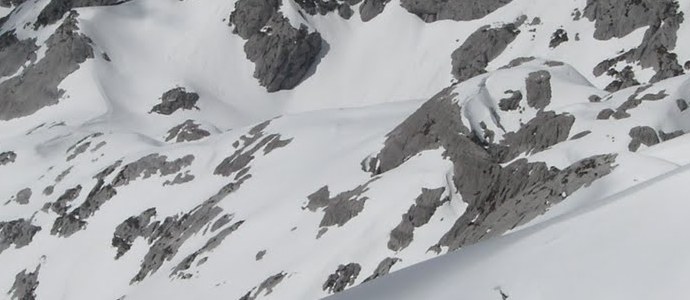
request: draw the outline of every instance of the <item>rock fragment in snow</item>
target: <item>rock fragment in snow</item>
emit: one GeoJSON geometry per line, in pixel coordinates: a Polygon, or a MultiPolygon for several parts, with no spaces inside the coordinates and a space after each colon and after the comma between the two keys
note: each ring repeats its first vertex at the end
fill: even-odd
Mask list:
{"type": "Polygon", "coordinates": [[[331,198],[328,186],[325,186],[307,197],[308,199],[307,209],[314,212],[318,209],[323,208],[324,215],[319,225],[321,227],[328,227],[336,225],[342,226],[355,217],[364,209],[364,204],[369,198],[361,195],[368,190],[368,186],[374,179],[349,191],[345,191],[331,198]]]}
{"type": "Polygon", "coordinates": [[[36,52],[39,47],[35,44],[37,39],[31,39],[19,40],[16,35],[14,30],[10,30],[0,35],[0,77],[11,76],[15,74],[28,62],[34,62],[36,59],[36,52]]]}
{"type": "Polygon", "coordinates": [[[394,265],[398,262],[402,260],[398,258],[394,258],[388,257],[383,260],[382,260],[374,271],[372,275],[363,280],[363,283],[376,279],[383,276],[387,275],[392,267],[394,265]]]}
{"type": "MultiPolygon", "coordinates": [[[[681,113],[688,109],[689,106],[685,99],[677,99],[676,102],[677,106],[681,113]]],[[[2,160],[0,157],[0,165],[2,160]]]]}
{"type": "Polygon", "coordinates": [[[523,97],[522,93],[518,90],[518,91],[509,90],[504,93],[506,94],[510,94],[509,98],[504,98],[499,101],[499,108],[504,111],[510,111],[517,110],[519,107],[520,102],[523,98],[523,97]]]}
{"type": "Polygon", "coordinates": [[[160,173],[161,176],[165,176],[179,172],[184,168],[186,168],[190,166],[194,160],[194,156],[190,154],[183,157],[168,161],[167,156],[154,153],[141,158],[134,162],[125,165],[119,173],[115,177],[112,182],[113,187],[117,187],[126,185],[141,176],[145,179],[151,177],[152,175],[160,173]]]}
{"type": "Polygon", "coordinates": [[[167,91],[161,96],[161,103],[154,105],[150,112],[153,112],[164,115],[170,115],[181,109],[184,110],[200,109],[195,105],[199,99],[199,94],[192,92],[187,92],[185,88],[181,87],[177,87],[167,91]]]}
{"type": "Polygon", "coordinates": [[[11,151],[8,151],[0,153],[0,166],[8,165],[9,164],[14,163],[17,157],[17,155],[15,152],[11,151]]]}
{"type": "Polygon", "coordinates": [[[563,43],[569,41],[569,39],[567,33],[564,29],[557,29],[553,34],[550,41],[549,46],[551,48],[555,48],[562,44],[563,43]]]}
{"type": "Polygon", "coordinates": [[[151,222],[152,218],[156,216],[156,208],[150,208],[141,213],[139,216],[134,216],[127,219],[116,227],[112,240],[111,245],[117,248],[115,259],[117,259],[124,255],[131,247],[136,238],[141,237],[149,237],[157,228],[160,222],[151,222]]]}
{"type": "Polygon", "coordinates": [[[550,104],[552,94],[550,81],[551,77],[550,72],[542,70],[530,73],[527,78],[525,83],[526,87],[526,93],[527,103],[532,107],[538,109],[543,109],[550,104]]]}
{"type": "Polygon", "coordinates": [[[230,226],[220,231],[214,236],[207,241],[204,246],[196,251],[189,255],[178,264],[172,271],[170,277],[184,278],[187,273],[183,272],[189,269],[192,265],[196,258],[205,253],[211,251],[217,247],[232,233],[238,229],[244,222],[244,220],[237,222],[230,226]]]}

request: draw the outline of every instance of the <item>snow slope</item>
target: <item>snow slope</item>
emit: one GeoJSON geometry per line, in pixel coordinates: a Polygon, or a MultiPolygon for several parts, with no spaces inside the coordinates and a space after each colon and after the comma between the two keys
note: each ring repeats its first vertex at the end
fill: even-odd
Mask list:
{"type": "Polygon", "coordinates": [[[682,203],[673,203],[687,172],[690,78],[674,66],[690,59],[690,51],[682,39],[689,26],[673,23],[690,9],[689,1],[659,8],[656,1],[602,1],[616,5],[650,5],[651,24],[635,24],[625,35],[604,39],[595,38],[602,25],[586,16],[592,1],[514,0],[479,18],[459,21],[423,19],[407,10],[408,1],[349,1],[353,14],[348,20],[338,11],[310,14],[303,1],[283,0],[279,7],[266,10],[272,19],[247,39],[236,32],[245,19],[229,17],[235,11],[271,0],[189,0],[75,1],[52,21],[41,21],[59,0],[0,2],[0,96],[0,298],[17,299],[317,299],[355,287],[338,297],[358,299],[456,298],[499,299],[501,291],[511,298],[660,298],[682,289],[684,244],[673,235],[683,226],[682,203]],[[268,93],[256,71],[262,69],[277,79],[308,71],[296,87],[268,93]],[[298,30],[300,25],[321,37],[321,49],[311,64],[301,64],[309,54],[298,30]],[[657,49],[657,56],[617,60],[604,70],[611,74],[594,74],[602,62],[636,49],[657,49]],[[557,28],[566,30],[570,39],[551,48],[557,28]],[[251,48],[259,39],[268,39],[275,47],[251,48]],[[386,6],[370,20],[363,21],[379,3],[386,6]],[[642,66],[647,58],[661,65],[642,66]],[[573,278],[586,280],[575,287],[573,278]]]}

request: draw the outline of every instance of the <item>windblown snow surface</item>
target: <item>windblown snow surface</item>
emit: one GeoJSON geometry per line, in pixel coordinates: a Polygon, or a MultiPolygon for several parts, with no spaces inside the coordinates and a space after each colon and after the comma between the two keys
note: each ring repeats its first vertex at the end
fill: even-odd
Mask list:
{"type": "Polygon", "coordinates": [[[684,237],[690,222],[685,184],[690,181],[690,78],[690,44],[682,39],[690,34],[684,13],[690,12],[689,0],[183,0],[0,0],[0,298],[10,299],[368,299],[682,299],[690,276],[690,245],[684,237]]]}

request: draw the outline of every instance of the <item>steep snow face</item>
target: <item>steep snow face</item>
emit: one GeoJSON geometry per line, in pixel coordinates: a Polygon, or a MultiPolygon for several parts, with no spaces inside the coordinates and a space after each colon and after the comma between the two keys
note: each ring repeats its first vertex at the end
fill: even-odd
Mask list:
{"type": "MultiPolygon", "coordinates": [[[[582,266],[596,266],[632,235],[615,228],[640,228],[633,216],[649,206],[650,195],[685,179],[690,83],[681,66],[690,54],[679,39],[687,29],[682,12],[690,10],[688,1],[571,1],[554,7],[552,1],[264,0],[0,1],[0,188],[0,290],[10,299],[153,299],[225,298],[238,299],[317,299],[366,283],[343,298],[419,298],[412,287],[444,299],[453,293],[479,299],[516,296],[553,298],[573,276],[589,275],[584,267],[571,272],[560,256],[606,240],[582,266]],[[540,291],[534,283],[557,271],[560,282],[540,291]],[[452,251],[449,255],[383,280],[390,273],[452,251]],[[455,277],[464,285],[438,288],[455,277]],[[524,276],[523,269],[550,263],[524,276]],[[596,230],[609,224],[618,224],[610,231],[596,230]],[[565,241],[541,249],[555,238],[565,241]]],[[[594,279],[569,296],[605,297],[620,287],[607,288],[594,279]]],[[[656,272],[651,261],[644,278],[681,274],[656,272]]],[[[671,212],[658,228],[683,223],[671,212]]],[[[670,238],[647,229],[643,236],[652,240],[670,238]]],[[[620,284],[635,284],[644,277],[629,276],[620,284]]]]}

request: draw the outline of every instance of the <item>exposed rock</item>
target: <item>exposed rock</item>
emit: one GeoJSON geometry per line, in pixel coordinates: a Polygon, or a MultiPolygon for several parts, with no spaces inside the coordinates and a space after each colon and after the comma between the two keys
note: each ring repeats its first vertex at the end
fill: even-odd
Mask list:
{"type": "Polygon", "coordinates": [[[213,250],[223,242],[225,238],[238,229],[244,222],[244,220],[237,222],[230,226],[222,230],[217,234],[208,240],[204,246],[196,251],[189,255],[184,259],[172,270],[171,277],[176,276],[179,278],[185,274],[184,271],[188,270],[197,257],[205,253],[213,250]]]}
{"type": "Polygon", "coordinates": [[[35,300],[36,298],[35,291],[39,284],[38,277],[40,269],[40,265],[32,272],[27,273],[27,269],[23,270],[15,276],[15,280],[12,287],[8,293],[12,295],[10,299],[25,300],[35,300]]]}
{"type": "Polygon", "coordinates": [[[11,151],[8,151],[0,153],[0,166],[6,165],[9,164],[14,163],[17,157],[17,155],[15,152],[11,151]]]}
{"type": "Polygon", "coordinates": [[[209,132],[203,129],[201,129],[199,124],[195,124],[193,120],[186,120],[186,121],[172,128],[167,132],[167,136],[165,139],[166,142],[173,140],[177,143],[200,140],[211,135],[209,132]]]}
{"type": "Polygon", "coordinates": [[[167,160],[167,156],[154,153],[141,158],[134,162],[125,165],[119,173],[115,177],[112,182],[113,187],[117,187],[126,185],[141,176],[145,179],[160,172],[161,177],[176,173],[185,168],[190,166],[194,160],[194,156],[190,154],[180,158],[170,161],[167,160]]]}
{"type": "Polygon", "coordinates": [[[479,19],[484,17],[507,4],[512,0],[420,0],[401,0],[401,6],[419,17],[426,22],[433,22],[439,20],[445,20],[466,21],[479,19]]]}
{"type": "Polygon", "coordinates": [[[235,3],[235,8],[229,17],[230,24],[234,25],[233,32],[245,39],[249,39],[253,35],[259,33],[262,28],[266,25],[273,15],[273,14],[277,12],[281,2],[280,0],[240,0],[235,3]]]}
{"type": "Polygon", "coordinates": [[[590,95],[592,96],[588,97],[589,102],[596,103],[601,102],[601,100],[602,100],[600,96],[596,95],[590,95]]]}
{"type": "Polygon", "coordinates": [[[362,22],[367,22],[371,20],[384,11],[385,5],[391,0],[365,0],[360,6],[360,14],[362,22]]]}
{"type": "Polygon", "coordinates": [[[561,44],[568,41],[569,39],[567,33],[564,29],[557,29],[553,34],[550,41],[549,46],[551,48],[555,48],[557,47],[561,44]]]}
{"type": "Polygon", "coordinates": [[[90,142],[85,142],[87,143],[80,144],[78,147],[74,148],[73,153],[69,155],[66,159],[66,161],[70,161],[77,157],[79,155],[85,152],[89,148],[91,144],[90,142]]]}
{"type": "Polygon", "coordinates": [[[115,259],[117,259],[124,255],[131,247],[136,238],[141,237],[149,237],[157,228],[160,222],[151,222],[151,219],[156,216],[156,208],[150,208],[141,213],[139,216],[129,218],[117,226],[111,242],[112,246],[117,248],[115,259]]]}
{"type": "Polygon", "coordinates": [[[682,130],[677,130],[669,133],[667,133],[663,131],[659,131],[659,136],[662,142],[663,141],[667,141],[683,135],[686,133],[682,130]]]}
{"type": "Polygon", "coordinates": [[[103,179],[98,179],[96,184],[87,196],[85,201],[78,207],[67,214],[62,215],[56,219],[51,230],[51,235],[57,235],[61,237],[68,237],[85,227],[87,223],[86,220],[95,214],[95,212],[99,210],[102,205],[111,199],[116,195],[116,189],[110,184],[106,185],[103,179]]]}
{"type": "MultiPolygon", "coordinates": [[[[90,39],[86,36],[79,33],[76,18],[78,14],[73,11],[66,19],[46,41],[45,45],[47,49],[43,58],[39,61],[24,68],[21,74],[10,78],[0,83],[0,95],[5,96],[0,102],[0,120],[7,120],[29,115],[46,106],[57,104],[59,99],[63,96],[65,91],[58,88],[59,84],[68,76],[79,69],[79,65],[89,59],[94,57],[90,39]]],[[[55,0],[52,2],[63,2],[55,0]]]]}
{"type": "Polygon", "coordinates": [[[499,108],[504,111],[510,111],[517,110],[519,107],[520,102],[523,98],[523,97],[522,93],[518,90],[518,91],[509,90],[504,93],[507,94],[511,94],[511,96],[507,98],[504,98],[499,101],[499,108]]]}
{"type": "Polygon", "coordinates": [[[611,93],[630,87],[640,85],[640,84],[635,78],[635,74],[630,66],[626,66],[624,69],[619,72],[611,68],[607,74],[616,78],[615,80],[605,87],[606,91],[611,93]]]}
{"type": "Polygon", "coordinates": [[[576,140],[584,137],[592,133],[590,130],[585,130],[587,131],[583,131],[572,136],[570,140],[576,140]]]}
{"type": "Polygon", "coordinates": [[[517,67],[525,63],[532,61],[534,61],[536,58],[532,56],[533,57],[519,57],[511,60],[507,65],[503,66],[500,68],[498,69],[507,69],[517,67]]]}
{"type": "Polygon", "coordinates": [[[184,172],[186,173],[179,173],[175,176],[173,180],[166,180],[163,184],[163,186],[184,184],[191,181],[195,179],[195,176],[189,173],[189,171],[184,172]]]}
{"type": "Polygon", "coordinates": [[[627,148],[632,152],[636,152],[641,145],[652,146],[658,144],[660,141],[655,130],[648,126],[638,126],[630,129],[629,135],[632,139],[627,148]]]}
{"type": "Polygon", "coordinates": [[[234,217],[234,215],[232,214],[226,214],[224,215],[214,222],[211,228],[211,232],[214,232],[230,222],[231,222],[234,217]]]}
{"type": "Polygon", "coordinates": [[[53,194],[54,190],[54,185],[50,185],[45,188],[44,187],[43,193],[45,196],[49,196],[53,194]]]}
{"type": "Polygon", "coordinates": [[[469,36],[461,46],[452,53],[452,73],[459,82],[461,82],[486,72],[485,68],[487,67],[490,61],[498,57],[517,36],[520,32],[515,24],[510,23],[498,28],[492,28],[489,26],[483,26],[469,36]]]}
{"type": "Polygon", "coordinates": [[[552,94],[550,81],[551,77],[550,72],[542,70],[530,73],[527,78],[525,84],[526,84],[527,102],[531,107],[538,109],[543,109],[550,104],[552,94]]]}
{"type": "Polygon", "coordinates": [[[161,103],[154,106],[150,112],[153,112],[164,115],[170,115],[180,109],[185,110],[199,109],[196,105],[199,98],[199,94],[192,92],[187,92],[185,88],[181,87],[179,87],[166,91],[161,97],[161,103]]]}
{"type": "Polygon", "coordinates": [[[115,5],[130,1],[131,0],[52,0],[43,9],[39,15],[34,25],[34,29],[56,23],[58,21],[68,12],[74,8],[97,6],[115,5]]]}
{"type": "Polygon", "coordinates": [[[419,196],[415,199],[415,203],[409,209],[407,213],[403,214],[401,222],[391,231],[389,240],[387,245],[390,250],[399,251],[407,247],[412,241],[414,228],[418,228],[428,223],[438,207],[440,207],[447,199],[442,201],[441,196],[446,188],[430,189],[424,188],[419,196]]]}
{"type": "MultiPolygon", "coordinates": [[[[255,63],[254,77],[259,79],[260,84],[266,88],[268,92],[275,92],[281,90],[288,90],[297,86],[307,75],[309,71],[316,63],[321,52],[323,40],[318,32],[309,33],[306,27],[302,26],[298,29],[294,28],[287,19],[278,10],[280,0],[238,0],[235,5],[235,9],[230,16],[230,24],[234,26],[234,32],[247,40],[244,49],[248,59],[255,63]]],[[[305,3],[313,1],[302,1],[305,3]]]]}
{"type": "Polygon", "coordinates": [[[255,256],[255,260],[257,261],[262,260],[265,255],[267,252],[266,250],[262,250],[258,252],[257,253],[255,256]]]}
{"type": "Polygon", "coordinates": [[[41,230],[40,226],[31,225],[31,220],[21,219],[16,219],[16,220],[5,222],[0,221],[0,254],[14,244],[16,248],[21,248],[30,244],[32,241],[35,234],[41,230]]]}
{"type": "MultiPolygon", "coordinates": [[[[656,72],[649,82],[657,82],[661,80],[683,74],[683,69],[677,60],[677,55],[669,51],[676,47],[677,33],[684,18],[677,2],[673,0],[609,0],[601,1],[589,0],[584,13],[587,18],[595,22],[595,38],[605,40],[615,37],[623,37],[640,27],[649,26],[640,45],[636,48],[628,51],[615,58],[602,62],[595,70],[595,74],[603,74],[602,69],[610,69],[616,62],[626,61],[630,64],[638,61],[642,68],[653,68],[656,72]]],[[[619,84],[614,81],[608,90],[613,91],[618,90],[614,83],[619,84]]]]}
{"type": "Polygon", "coordinates": [[[264,280],[259,286],[254,288],[238,300],[255,300],[261,293],[265,291],[264,296],[266,296],[272,293],[274,288],[284,279],[287,274],[283,272],[279,273],[271,276],[264,280]]]}
{"type": "Polygon", "coordinates": [[[663,99],[669,95],[665,93],[665,90],[661,90],[655,94],[646,94],[639,98],[637,96],[651,86],[642,86],[635,91],[631,96],[617,108],[613,114],[613,117],[618,120],[630,117],[629,110],[636,108],[640,105],[645,101],[657,101],[663,99]]]}
{"type": "Polygon", "coordinates": [[[25,188],[17,192],[17,193],[14,199],[14,201],[21,205],[24,205],[28,204],[30,199],[32,195],[32,190],[29,188],[25,188]]]}
{"type": "Polygon", "coordinates": [[[501,234],[540,215],[553,204],[563,200],[562,194],[567,195],[601,177],[610,173],[616,155],[594,156],[576,163],[563,170],[548,167],[543,163],[530,163],[523,159],[512,161],[522,152],[533,153],[547,148],[568,138],[574,117],[553,112],[541,112],[516,132],[506,133],[501,144],[479,144],[462,122],[462,111],[453,99],[452,89],[446,89],[424,104],[390,133],[383,148],[376,157],[365,164],[366,169],[375,174],[382,173],[397,167],[421,151],[439,148],[445,149],[443,155],[454,163],[453,183],[468,206],[466,211],[443,237],[437,246],[446,246],[451,251],[488,237],[501,234]],[[507,162],[512,162],[505,166],[500,165],[507,162]]]}
{"type": "MultiPolygon", "coordinates": [[[[677,99],[676,101],[678,109],[682,112],[683,112],[689,108],[688,103],[683,99],[677,99]]],[[[0,154],[0,164],[2,164],[2,159],[0,154]]]]}
{"type": "Polygon", "coordinates": [[[131,279],[130,283],[142,281],[148,274],[156,272],[163,264],[165,260],[169,261],[176,255],[178,250],[184,243],[188,239],[199,232],[212,220],[222,213],[223,209],[217,206],[218,203],[230,194],[236,191],[249,176],[245,176],[239,180],[228,184],[223,187],[214,195],[190,211],[184,214],[166,217],[165,219],[148,238],[149,243],[152,244],[141,263],[138,273],[131,279]]]}
{"type": "Polygon", "coordinates": [[[606,120],[610,118],[615,112],[613,109],[607,108],[599,112],[598,116],[597,114],[597,119],[600,120],[606,120]]]}
{"type": "Polygon", "coordinates": [[[296,29],[291,26],[287,18],[279,14],[275,14],[265,25],[266,30],[252,35],[246,43],[244,48],[248,59],[256,64],[254,77],[258,79],[261,85],[266,87],[268,92],[275,92],[281,90],[288,90],[297,86],[304,78],[317,60],[322,48],[322,39],[318,32],[309,33],[305,26],[296,29]]]}
{"type": "Polygon", "coordinates": [[[37,40],[33,39],[18,40],[14,30],[10,30],[0,35],[0,77],[11,76],[18,72],[23,65],[28,61],[33,62],[36,60],[36,52],[39,47],[35,44],[37,40]]]}
{"type": "Polygon", "coordinates": [[[289,143],[291,139],[285,140],[281,140],[281,135],[277,134],[272,134],[266,135],[263,130],[270,124],[270,121],[266,121],[252,128],[249,133],[240,137],[242,144],[240,148],[240,141],[236,141],[238,148],[231,156],[224,159],[214,170],[214,174],[227,177],[233,174],[242,175],[248,172],[250,168],[249,165],[256,157],[255,156],[262,148],[265,155],[277,148],[283,147],[289,143]]]}
{"type": "Polygon", "coordinates": [[[374,271],[372,275],[371,275],[365,279],[364,279],[362,283],[364,283],[377,278],[387,275],[390,271],[393,265],[402,260],[398,258],[394,258],[388,257],[381,261],[377,267],[374,271]]]}
{"type": "Polygon", "coordinates": [[[348,286],[353,285],[361,270],[361,266],[356,263],[350,263],[346,265],[339,265],[336,271],[327,278],[322,287],[323,290],[329,293],[337,293],[342,291],[348,286]]]}
{"type": "Polygon", "coordinates": [[[343,192],[331,198],[327,185],[323,187],[314,193],[308,196],[308,203],[306,208],[314,213],[318,208],[323,208],[324,215],[320,223],[319,227],[327,227],[337,225],[342,226],[355,217],[363,210],[364,204],[369,198],[361,195],[368,190],[368,185],[376,179],[372,180],[351,190],[343,192]]]}

